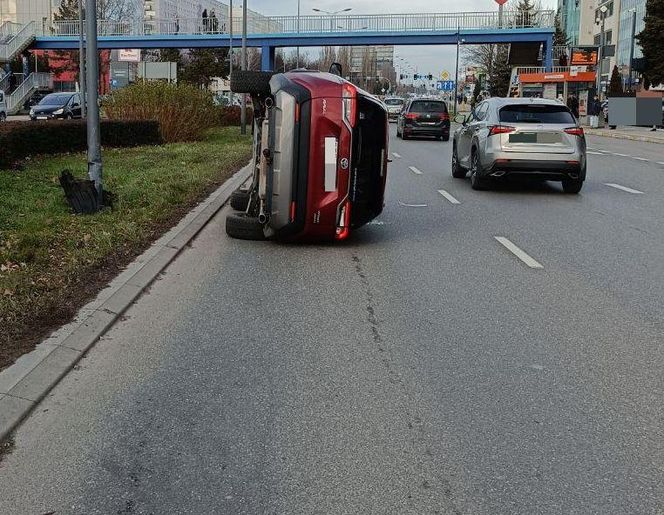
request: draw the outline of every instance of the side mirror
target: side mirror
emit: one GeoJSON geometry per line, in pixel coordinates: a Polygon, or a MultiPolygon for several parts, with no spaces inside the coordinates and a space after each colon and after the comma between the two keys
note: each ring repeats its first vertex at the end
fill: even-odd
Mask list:
{"type": "Polygon", "coordinates": [[[454,118],[454,122],[462,125],[466,125],[467,121],[467,117],[464,115],[460,113],[457,113],[454,118]]]}
{"type": "Polygon", "coordinates": [[[329,69],[329,73],[336,75],[340,77],[343,77],[343,68],[341,64],[336,62],[332,63],[329,69]]]}

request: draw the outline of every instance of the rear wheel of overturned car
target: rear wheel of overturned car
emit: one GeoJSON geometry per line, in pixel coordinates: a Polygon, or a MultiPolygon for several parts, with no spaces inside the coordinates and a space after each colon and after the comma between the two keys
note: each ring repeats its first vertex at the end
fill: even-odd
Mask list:
{"type": "Polygon", "coordinates": [[[462,168],[459,162],[458,158],[458,154],[456,144],[453,144],[452,158],[452,162],[451,169],[453,178],[465,178],[467,173],[465,169],[462,168]]]}
{"type": "Polygon", "coordinates": [[[236,93],[246,93],[254,95],[259,95],[268,96],[271,94],[270,81],[274,73],[270,72],[255,71],[249,70],[234,70],[230,81],[231,90],[236,93]]]}
{"type": "Polygon", "coordinates": [[[266,240],[263,229],[263,225],[259,222],[258,218],[249,216],[245,213],[228,213],[226,220],[226,232],[231,238],[246,240],[266,240]]]}
{"type": "Polygon", "coordinates": [[[579,193],[582,188],[583,184],[583,180],[579,179],[571,179],[569,180],[563,180],[562,182],[563,192],[570,194],[575,194],[579,193]]]}
{"type": "Polygon", "coordinates": [[[237,211],[246,211],[249,203],[250,197],[250,192],[245,190],[238,189],[231,194],[230,200],[230,204],[231,208],[237,211]]]}

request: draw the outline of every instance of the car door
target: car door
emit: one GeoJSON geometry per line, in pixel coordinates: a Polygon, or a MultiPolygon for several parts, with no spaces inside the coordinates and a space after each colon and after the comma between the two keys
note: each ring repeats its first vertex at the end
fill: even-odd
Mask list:
{"type": "Polygon", "coordinates": [[[470,155],[472,136],[472,126],[477,121],[476,110],[473,109],[467,118],[466,123],[462,126],[457,143],[457,151],[459,160],[463,167],[467,167],[470,162],[470,155]]]}
{"type": "Polygon", "coordinates": [[[404,116],[407,111],[410,104],[410,102],[405,102],[398,116],[397,121],[397,128],[398,132],[403,133],[404,120],[404,116]]]}
{"type": "Polygon", "coordinates": [[[82,116],[81,103],[80,95],[78,94],[77,94],[72,97],[72,100],[71,111],[74,118],[79,118],[82,116]]]}
{"type": "MultiPolygon", "coordinates": [[[[486,127],[487,123],[486,121],[489,107],[489,103],[486,100],[477,106],[472,123],[469,124],[469,154],[473,141],[479,141],[482,134],[482,130],[486,127]]],[[[480,152],[483,147],[480,146],[480,152]]]]}

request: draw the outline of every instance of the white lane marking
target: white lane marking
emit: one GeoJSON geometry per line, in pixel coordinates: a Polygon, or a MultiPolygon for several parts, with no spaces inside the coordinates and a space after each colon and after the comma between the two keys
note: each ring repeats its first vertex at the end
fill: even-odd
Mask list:
{"type": "Polygon", "coordinates": [[[664,162],[657,162],[657,164],[662,165],[664,165],[664,162]]]}
{"type": "Polygon", "coordinates": [[[631,157],[630,155],[619,153],[613,152],[609,152],[610,154],[622,157],[631,157]]]}
{"type": "Polygon", "coordinates": [[[543,265],[530,256],[528,254],[518,247],[508,239],[504,237],[499,236],[495,236],[495,239],[511,252],[529,267],[536,269],[544,269],[543,265]]]}
{"type": "Polygon", "coordinates": [[[460,204],[460,202],[453,196],[448,192],[445,190],[438,190],[439,193],[451,203],[454,204],[460,204]]]}
{"type": "Polygon", "coordinates": [[[649,161],[648,159],[639,157],[633,157],[633,159],[641,161],[649,161]]]}
{"type": "Polygon", "coordinates": [[[400,205],[406,207],[421,208],[428,207],[428,204],[411,204],[403,203],[403,202],[399,200],[398,203],[400,205]]]}
{"type": "Polygon", "coordinates": [[[605,155],[602,152],[588,151],[587,150],[587,154],[596,155],[605,155]]]}
{"type": "Polygon", "coordinates": [[[399,154],[395,152],[393,152],[393,156],[400,159],[402,156],[399,154]]]}
{"type": "Polygon", "coordinates": [[[417,175],[421,175],[422,173],[419,169],[413,166],[410,166],[409,168],[411,171],[412,172],[417,175]]]}
{"type": "Polygon", "coordinates": [[[630,188],[628,187],[613,183],[605,183],[605,185],[614,188],[630,193],[635,194],[644,194],[644,192],[630,188]]]}

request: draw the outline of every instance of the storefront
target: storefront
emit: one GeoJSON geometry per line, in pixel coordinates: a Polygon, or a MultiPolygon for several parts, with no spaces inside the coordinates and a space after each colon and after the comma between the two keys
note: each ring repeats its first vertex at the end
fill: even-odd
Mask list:
{"type": "Polygon", "coordinates": [[[594,94],[596,85],[596,71],[588,71],[571,68],[570,71],[546,73],[527,73],[519,75],[519,97],[534,97],[556,99],[566,102],[569,96],[574,95],[579,101],[579,116],[582,118],[587,115],[587,106],[590,95],[594,94]]]}

